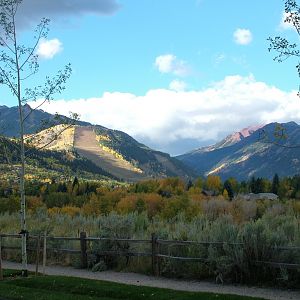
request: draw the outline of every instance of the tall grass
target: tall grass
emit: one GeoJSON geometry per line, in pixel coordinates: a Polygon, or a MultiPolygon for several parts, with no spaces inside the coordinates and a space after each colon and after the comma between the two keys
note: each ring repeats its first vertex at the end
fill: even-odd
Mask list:
{"type": "MultiPolygon", "coordinates": [[[[119,238],[142,239],[149,239],[154,232],[160,239],[183,240],[189,240],[203,242],[225,242],[221,246],[207,245],[174,246],[161,246],[160,251],[165,254],[176,256],[197,257],[203,258],[203,262],[191,263],[167,259],[161,259],[160,264],[162,274],[166,276],[194,278],[198,279],[209,278],[222,282],[266,283],[270,282],[283,285],[296,286],[300,283],[300,270],[288,270],[284,268],[274,269],[267,264],[257,263],[261,261],[273,261],[300,264],[300,250],[278,250],[280,246],[300,246],[300,217],[289,209],[267,208],[261,218],[252,218],[252,204],[242,203],[237,203],[238,206],[243,208],[243,219],[237,219],[232,212],[225,209],[212,209],[213,205],[207,208],[207,212],[191,218],[182,213],[170,219],[165,219],[155,215],[151,220],[146,213],[131,213],[124,215],[113,213],[106,216],[90,217],[79,215],[71,217],[65,214],[54,214],[48,215],[46,209],[41,209],[28,215],[28,229],[31,234],[42,234],[46,231],[49,236],[78,236],[81,231],[85,231],[89,236],[119,238]],[[242,248],[238,243],[244,243],[242,248]]],[[[146,273],[150,272],[150,258],[142,258],[120,259],[108,257],[102,257],[98,254],[103,250],[150,251],[150,245],[134,245],[126,243],[97,242],[88,244],[94,255],[89,257],[89,263],[92,268],[97,263],[98,270],[112,268],[142,272],[146,273]]],[[[15,213],[10,215],[6,213],[0,216],[0,232],[15,233],[19,230],[19,215],[15,213]]],[[[49,258],[49,262],[78,265],[78,256],[54,255],[49,258]]],[[[50,241],[49,247],[75,248],[79,249],[79,242],[50,241]]],[[[6,240],[3,242],[16,245],[19,241],[10,241],[6,240]]],[[[16,254],[8,257],[16,260],[20,257],[16,254]]]]}

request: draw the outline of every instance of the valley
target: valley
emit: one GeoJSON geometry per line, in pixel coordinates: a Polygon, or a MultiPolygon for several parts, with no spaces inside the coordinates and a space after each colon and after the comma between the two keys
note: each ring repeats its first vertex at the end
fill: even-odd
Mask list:
{"type": "Polygon", "coordinates": [[[298,299],[300,291],[300,92],[299,86],[300,72],[300,0],[283,0],[280,6],[272,1],[166,1],[124,1],[120,0],[76,1],[0,0],[0,299],[14,300],[137,299],[269,299],[275,300],[298,299]],[[96,280],[116,272],[123,272],[126,284],[137,285],[133,287],[96,280]],[[208,293],[197,293],[193,281],[209,284],[212,288],[208,293]],[[151,287],[142,287],[144,279],[152,276],[151,287]],[[187,292],[177,292],[171,289],[185,289],[183,281],[192,288],[187,292]],[[254,291],[264,286],[266,293],[259,295],[254,291]],[[12,262],[16,263],[17,271],[8,269],[12,262]],[[232,288],[222,295],[228,283],[232,288]],[[154,289],[155,285],[170,289],[154,289]],[[173,282],[164,286],[159,282],[173,282]]]}

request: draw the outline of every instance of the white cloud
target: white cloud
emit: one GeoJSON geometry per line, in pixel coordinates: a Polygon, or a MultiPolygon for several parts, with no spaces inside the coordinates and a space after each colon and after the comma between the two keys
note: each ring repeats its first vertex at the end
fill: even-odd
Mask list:
{"type": "Polygon", "coordinates": [[[214,83],[206,89],[198,91],[185,91],[177,92],[167,89],[150,90],[142,96],[126,93],[105,93],[99,98],[64,100],[54,101],[41,108],[52,113],[57,112],[68,115],[70,110],[81,113],[81,119],[95,124],[99,124],[110,128],[122,130],[136,138],[140,141],[155,148],[177,154],[190,150],[206,141],[218,140],[233,132],[251,125],[268,123],[274,121],[284,122],[293,120],[299,123],[300,119],[300,104],[296,91],[286,92],[262,82],[256,81],[253,75],[242,77],[237,75],[225,77],[222,81],[214,83]]]}
{"type": "Polygon", "coordinates": [[[243,45],[247,45],[251,43],[253,38],[251,31],[248,29],[244,29],[238,28],[234,33],[234,39],[237,44],[243,45]]]}
{"type": "Polygon", "coordinates": [[[51,59],[57,54],[63,51],[63,46],[60,40],[58,39],[52,39],[50,40],[42,39],[39,44],[37,49],[37,53],[41,59],[51,59]]]}
{"type": "Polygon", "coordinates": [[[289,22],[285,22],[287,18],[291,15],[291,13],[287,13],[284,11],[283,10],[282,16],[279,27],[279,29],[284,30],[295,30],[294,25],[289,22]]]}
{"type": "Polygon", "coordinates": [[[220,53],[215,55],[214,54],[213,61],[214,66],[218,66],[219,65],[223,62],[224,62],[226,58],[226,54],[224,53],[220,53]]]}
{"type": "Polygon", "coordinates": [[[187,87],[187,84],[183,81],[176,79],[172,81],[169,86],[170,90],[171,90],[175,91],[180,92],[184,91],[187,87]]]}
{"type": "Polygon", "coordinates": [[[186,62],[177,58],[175,55],[171,54],[165,54],[167,55],[162,55],[157,57],[155,61],[155,65],[161,73],[169,73],[178,76],[186,76],[190,74],[190,68],[186,62]]]}

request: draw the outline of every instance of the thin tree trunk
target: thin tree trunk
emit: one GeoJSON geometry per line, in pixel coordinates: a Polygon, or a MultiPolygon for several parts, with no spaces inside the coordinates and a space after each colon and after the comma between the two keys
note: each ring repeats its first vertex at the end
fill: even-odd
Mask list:
{"type": "Polygon", "coordinates": [[[43,247],[43,275],[45,275],[46,262],[47,256],[47,233],[45,230],[44,234],[43,247]]]}
{"type": "Polygon", "coordinates": [[[17,72],[17,93],[19,113],[20,131],[20,156],[21,160],[20,181],[20,187],[21,209],[20,213],[21,217],[21,230],[20,234],[22,235],[22,247],[21,251],[22,251],[21,255],[22,259],[22,276],[27,277],[28,273],[27,268],[27,239],[26,216],[26,210],[25,187],[25,157],[24,134],[24,116],[22,104],[21,87],[21,81],[19,61],[18,53],[17,40],[16,30],[15,23],[15,17],[13,14],[13,29],[15,57],[15,60],[17,72]]]}
{"type": "Polygon", "coordinates": [[[2,262],[2,237],[0,234],[0,281],[4,280],[3,279],[3,275],[2,262]]]}
{"type": "Polygon", "coordinates": [[[21,101],[19,98],[19,109],[20,123],[20,127],[21,159],[20,181],[20,189],[21,205],[21,209],[20,213],[21,217],[21,225],[22,245],[22,275],[26,277],[27,275],[27,251],[26,247],[27,241],[27,237],[26,216],[26,209],[25,188],[25,157],[24,136],[23,111],[23,109],[21,101]]]}

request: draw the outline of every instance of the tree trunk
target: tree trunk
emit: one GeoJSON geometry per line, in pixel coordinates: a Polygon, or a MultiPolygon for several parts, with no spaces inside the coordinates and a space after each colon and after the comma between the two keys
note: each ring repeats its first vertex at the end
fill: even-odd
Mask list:
{"type": "Polygon", "coordinates": [[[27,277],[28,272],[27,269],[27,238],[26,215],[26,210],[25,187],[25,154],[24,139],[23,108],[20,100],[19,102],[20,130],[21,156],[20,154],[21,159],[20,182],[20,187],[21,209],[20,213],[21,217],[21,230],[20,234],[22,235],[22,247],[21,251],[22,251],[21,255],[22,259],[22,276],[27,277]]]}

